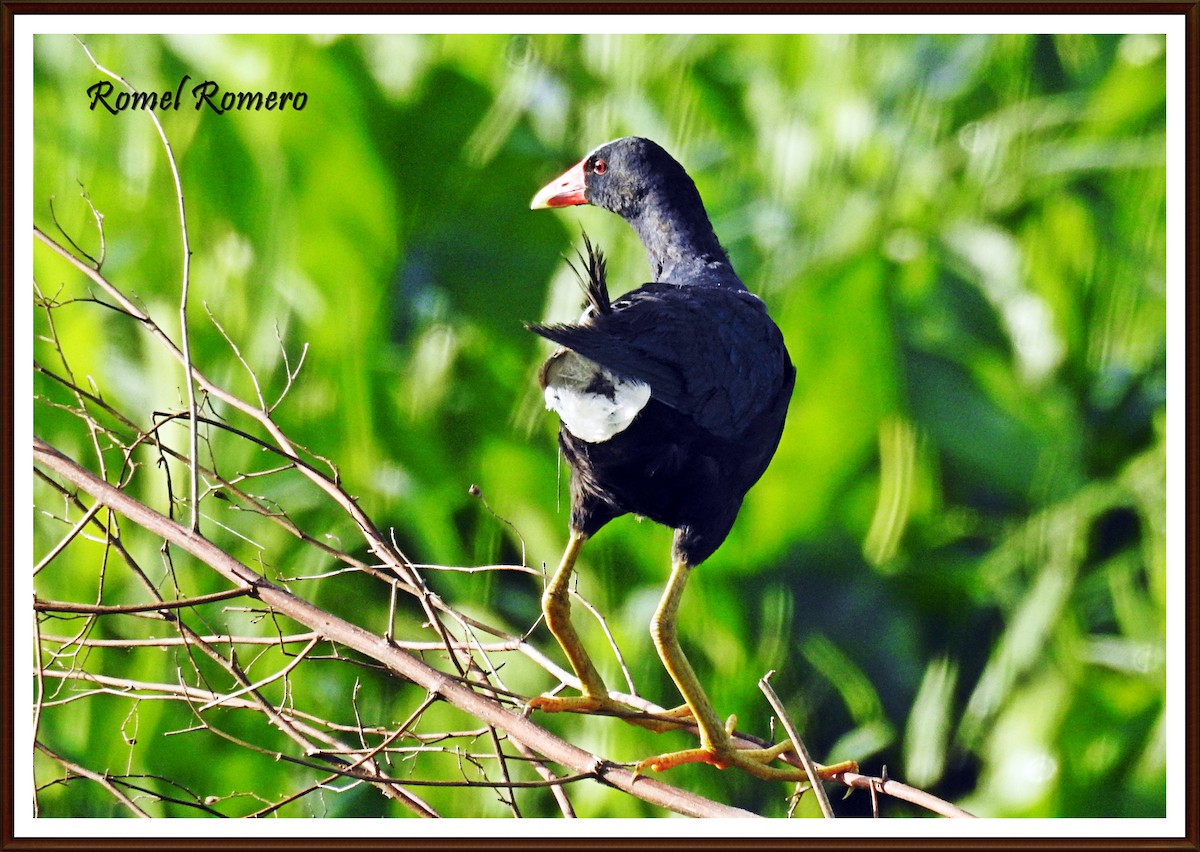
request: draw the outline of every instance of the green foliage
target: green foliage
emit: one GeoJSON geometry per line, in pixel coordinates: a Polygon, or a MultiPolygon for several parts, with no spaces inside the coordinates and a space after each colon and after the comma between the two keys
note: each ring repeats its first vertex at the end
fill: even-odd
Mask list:
{"type": "MultiPolygon", "coordinates": [[[[656,138],[689,169],[742,279],[768,301],[799,372],[784,442],[725,545],[695,576],[680,614],[682,640],[720,713],[738,712],[740,727],[767,736],[771,715],[756,682],[767,670],[817,760],[855,759],[989,816],[1162,816],[1165,811],[1165,42],[1158,36],[174,36],[84,36],[98,61],[144,90],[173,90],[184,73],[232,89],[306,91],[304,111],[215,113],[184,107],[160,116],[180,165],[192,250],[192,357],[230,391],[254,399],[249,364],[285,432],[335,465],[362,506],[414,561],[447,565],[554,564],[566,542],[566,479],[535,381],[545,349],[521,322],[573,317],[580,295],[564,261],[584,228],[607,251],[615,289],[646,281],[645,256],[624,223],[598,209],[530,213],[533,192],[597,144],[628,133],[656,138]]],[[[44,36],[35,42],[34,222],[98,257],[101,249],[87,195],[104,218],[104,271],[177,338],[181,251],[173,179],[148,116],[87,110],[86,87],[102,78],[72,37],[44,36]]],[[[249,813],[320,776],[226,744],[216,760],[198,759],[186,709],[110,696],[46,709],[37,734],[64,756],[97,768],[167,777],[225,814],[249,813]]],[[[80,301],[52,312],[62,357],[52,348],[46,312],[35,310],[37,362],[95,380],[105,399],[146,427],[185,398],[179,369],[127,319],[80,301]]],[[[641,693],[669,707],[678,701],[646,632],[668,565],[668,532],[622,518],[586,547],[579,587],[605,616],[641,693]]],[[[293,688],[348,725],[351,695],[363,716],[403,721],[424,694],[369,667],[313,664],[293,688]]],[[[317,576],[331,563],[283,532],[253,526],[214,494],[203,503],[204,532],[247,563],[284,577],[317,576]]],[[[430,585],[465,611],[520,634],[537,620],[540,583],[528,574],[429,574],[430,585]]],[[[302,529],[345,549],[361,548],[353,525],[291,473],[254,481],[302,529]]],[[[597,718],[565,716],[546,725],[616,760],[634,760],[687,742],[597,718]]],[[[294,583],[293,590],[380,633],[389,607],[377,583],[344,576],[294,583]]],[[[708,767],[680,767],[668,781],[773,816],[787,812],[784,789],[708,767]]],[[[35,434],[99,469],[88,433],[61,406],[72,399],[51,377],[35,375],[35,434]]],[[[38,576],[39,598],[96,601],[100,544],[78,540],[59,557],[72,567],[38,576]]],[[[293,802],[280,815],[406,815],[366,787],[293,802]]],[[[74,780],[43,791],[42,815],[111,816],[124,813],[101,788],[74,780]]],[[[38,243],[34,278],[46,297],[86,297],[87,282],[38,243]]],[[[645,803],[594,785],[570,787],[581,815],[654,816],[645,803]]],[[[160,671],[126,670],[124,651],[91,648],[89,664],[114,676],[171,683],[185,648],[161,654],[160,671]]],[[[454,814],[507,815],[493,792],[417,788],[425,800],[454,814]]],[[[214,431],[210,450],[228,474],[272,466],[253,445],[214,431]]],[[[622,677],[594,620],[576,617],[610,684],[622,677]]],[[[133,581],[115,570],[103,588],[103,603],[144,601],[133,581]]],[[[544,671],[514,663],[509,685],[533,695],[549,687],[544,671]]],[[[67,529],[42,515],[33,530],[39,559],[67,529]]],[[[190,595],[222,590],[219,578],[175,567],[190,595]]],[[[172,577],[150,538],[137,556],[157,583],[172,577]]],[[[525,816],[557,813],[548,792],[518,795],[525,816]]],[[[416,610],[398,612],[398,635],[422,636],[416,610]]],[[[167,506],[162,480],[146,477],[141,499],[167,506]]],[[[63,502],[38,485],[38,506],[70,519],[63,502]]],[[[273,672],[287,661],[267,645],[253,671],[273,672]]],[[[287,750],[281,734],[257,729],[239,734],[287,750]]],[[[434,707],[443,729],[478,724],[434,707]]],[[[265,723],[227,710],[224,730],[265,723]]],[[[41,632],[69,635],[73,623],[47,619],[41,632]]],[[[557,660],[553,639],[540,627],[532,639],[557,660]]],[[[407,764],[419,779],[444,755],[407,764]]],[[[244,633],[277,629],[245,613],[244,633]]],[[[195,810],[160,803],[156,815],[197,815],[195,810]]],[[[164,426],[164,436],[185,448],[183,426],[164,426]]],[[[120,454],[106,454],[109,480],[120,477],[120,454]]],[[[147,449],[135,461],[152,470],[160,459],[147,449]]],[[[178,496],[185,468],[170,464],[178,496]]],[[[865,794],[842,807],[869,811],[865,794]]],[[[39,755],[39,781],[56,773],[39,755]]]]}

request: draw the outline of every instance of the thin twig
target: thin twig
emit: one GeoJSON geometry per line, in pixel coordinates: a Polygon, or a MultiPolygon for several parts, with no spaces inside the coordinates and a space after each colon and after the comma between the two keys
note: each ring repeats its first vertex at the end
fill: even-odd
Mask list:
{"type": "Polygon", "coordinates": [[[36,576],[48,564],[54,560],[80,533],[102,507],[98,502],[92,506],[79,520],[72,528],[33,568],[32,575],[36,576]]]}
{"type": "Polygon", "coordinates": [[[255,421],[268,432],[277,445],[276,451],[296,462],[298,470],[343,508],[359,527],[370,550],[413,589],[431,625],[447,642],[447,651],[461,672],[461,665],[449,644],[437,613],[441,599],[430,591],[424,580],[394,544],[390,545],[356,501],[347,494],[336,479],[322,474],[301,458],[299,449],[265,411],[243,400],[210,380],[188,360],[179,348],[152,319],[100,273],[81,261],[70,252],[35,226],[34,235],[110,295],[128,314],[136,319],[179,361],[189,370],[193,379],[204,391],[255,421]]]}
{"type": "Polygon", "coordinates": [[[816,767],[803,742],[796,731],[779,698],[769,683],[774,671],[767,672],[759,681],[759,686],[778,717],[792,744],[794,750],[801,762],[825,818],[834,818],[832,807],[822,785],[816,767]]]}
{"type": "MultiPolygon", "coordinates": [[[[178,645],[186,644],[187,640],[179,636],[172,636],[149,639],[76,639],[42,633],[40,637],[43,642],[52,644],[67,645],[73,644],[85,647],[115,647],[119,648],[152,647],[163,648],[178,645]]],[[[281,647],[285,645],[311,641],[313,637],[320,635],[312,632],[279,637],[259,636],[208,635],[201,637],[204,642],[211,644],[250,645],[264,645],[281,647]]],[[[163,609],[160,603],[153,609],[158,610],[163,609]]]]}
{"type": "Polygon", "coordinates": [[[847,771],[836,774],[833,779],[851,787],[866,789],[873,789],[880,793],[908,802],[940,815],[953,818],[974,818],[973,814],[955,805],[921,790],[891,779],[867,776],[854,772],[847,771]]]}
{"type": "Polygon", "coordinates": [[[35,747],[74,775],[94,781],[105,789],[136,816],[140,818],[151,818],[148,814],[116,787],[106,774],[96,773],[65,758],[55,752],[39,741],[34,742],[35,747]]]}
{"type": "Polygon", "coordinates": [[[278,325],[275,324],[275,333],[280,349],[284,364],[285,376],[285,384],[276,400],[268,409],[268,413],[273,412],[283,401],[290,390],[304,363],[309,347],[308,343],[304,343],[301,350],[300,358],[293,370],[291,366],[286,347],[280,335],[278,325]]]}
{"type": "Polygon", "coordinates": [[[204,301],[203,306],[210,321],[222,336],[238,361],[243,365],[251,380],[260,406],[265,411],[269,410],[266,405],[256,373],[242,355],[240,348],[217,319],[206,301],[204,301]]]}
{"type": "Polygon", "coordinates": [[[296,655],[293,660],[281,670],[252,684],[247,685],[227,695],[210,701],[196,709],[196,713],[202,713],[212,708],[220,705],[230,698],[234,698],[246,693],[259,689],[281,678],[286,678],[289,673],[306,658],[311,651],[324,637],[317,635],[296,655]]]}
{"type": "Polygon", "coordinates": [[[42,600],[34,598],[33,611],[44,612],[55,612],[98,615],[123,614],[132,614],[146,612],[156,612],[171,609],[188,608],[198,605],[243,597],[252,592],[250,588],[242,588],[188,598],[173,600],[161,600],[153,603],[122,605],[96,605],[42,600]]]}
{"type": "MultiPolygon", "coordinates": [[[[170,142],[154,110],[145,110],[152,121],[162,142],[175,185],[181,232],[182,248],[182,277],[179,314],[182,349],[181,353],[185,377],[190,425],[190,448],[189,453],[192,463],[189,467],[191,506],[191,529],[199,532],[199,480],[197,466],[199,444],[197,422],[197,410],[188,325],[188,301],[190,285],[190,261],[191,255],[182,182],[170,142]]],[[[76,37],[81,47],[97,70],[117,80],[131,92],[136,92],[135,88],[120,75],[106,68],[97,61],[85,43],[76,37]]]]}

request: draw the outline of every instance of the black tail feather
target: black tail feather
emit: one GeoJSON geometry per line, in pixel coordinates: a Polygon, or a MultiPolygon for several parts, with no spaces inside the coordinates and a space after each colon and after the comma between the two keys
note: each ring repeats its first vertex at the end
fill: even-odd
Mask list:
{"type": "Polygon", "coordinates": [[[607,267],[603,252],[592,244],[586,232],[581,232],[587,256],[581,251],[576,252],[585,272],[581,272],[569,258],[565,258],[577,277],[589,304],[596,315],[604,315],[612,312],[611,302],[607,287],[607,267]]]}
{"type": "MultiPolygon", "coordinates": [[[[563,258],[575,273],[593,315],[598,316],[611,314],[613,309],[607,288],[606,271],[606,261],[602,251],[593,245],[585,232],[582,232],[586,255],[581,251],[576,251],[583,268],[582,272],[568,256],[563,258]]],[[[525,323],[526,328],[536,334],[565,346],[572,348],[555,337],[587,326],[581,326],[570,324],[557,324],[545,325],[534,323],[525,323]]]]}

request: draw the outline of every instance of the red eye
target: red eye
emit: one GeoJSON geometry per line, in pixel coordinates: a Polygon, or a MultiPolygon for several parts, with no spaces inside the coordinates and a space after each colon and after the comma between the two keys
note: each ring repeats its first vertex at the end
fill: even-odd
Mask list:
{"type": "Polygon", "coordinates": [[[606,160],[600,159],[595,162],[593,169],[595,174],[599,175],[603,175],[607,169],[606,160]]]}

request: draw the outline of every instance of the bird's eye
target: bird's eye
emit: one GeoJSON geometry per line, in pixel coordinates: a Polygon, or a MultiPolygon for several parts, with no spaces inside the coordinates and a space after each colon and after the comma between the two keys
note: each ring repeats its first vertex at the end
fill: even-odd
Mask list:
{"type": "Polygon", "coordinates": [[[594,173],[598,175],[603,175],[607,169],[606,160],[600,159],[595,162],[593,169],[594,173]]]}

